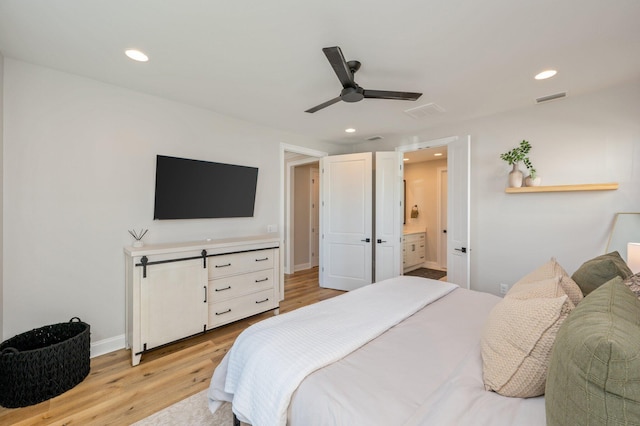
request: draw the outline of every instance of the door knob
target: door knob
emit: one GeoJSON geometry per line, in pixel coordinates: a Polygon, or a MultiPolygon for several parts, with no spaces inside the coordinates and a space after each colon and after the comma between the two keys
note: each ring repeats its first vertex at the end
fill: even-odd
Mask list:
{"type": "Polygon", "coordinates": [[[368,242],[366,243],[370,242],[370,238],[366,238],[366,239],[361,240],[361,242],[368,242]]]}
{"type": "Polygon", "coordinates": [[[461,247],[463,248],[456,248],[453,250],[459,251],[463,253],[466,253],[467,251],[466,247],[461,247]]]}
{"type": "Polygon", "coordinates": [[[385,243],[388,241],[379,239],[378,238],[377,243],[382,244],[380,243],[385,243]]]}

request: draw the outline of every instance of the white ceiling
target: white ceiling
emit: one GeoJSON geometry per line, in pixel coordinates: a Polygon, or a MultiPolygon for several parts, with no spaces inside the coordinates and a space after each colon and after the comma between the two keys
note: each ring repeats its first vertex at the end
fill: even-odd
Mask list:
{"type": "Polygon", "coordinates": [[[314,1],[286,0],[255,1],[169,0],[0,0],[0,51],[6,57],[26,61],[208,109],[226,115],[318,139],[343,143],[359,143],[372,136],[414,135],[434,124],[461,120],[532,105],[535,98],[563,91],[574,96],[640,77],[640,0],[430,0],[370,1],[330,0],[314,1]],[[365,89],[423,92],[423,96],[416,102],[367,99],[357,103],[340,102],[311,115],[304,110],[338,96],[341,87],[321,48],[339,45],[346,59],[363,62],[354,79],[365,89]],[[446,112],[416,119],[404,114],[404,110],[431,103],[441,106],[446,112]],[[136,63],[124,56],[123,50],[134,47],[145,51],[151,59],[146,63],[136,63]],[[558,76],[545,81],[533,81],[534,74],[547,68],[557,68],[558,76]],[[358,129],[355,134],[343,133],[348,126],[358,129]]]}

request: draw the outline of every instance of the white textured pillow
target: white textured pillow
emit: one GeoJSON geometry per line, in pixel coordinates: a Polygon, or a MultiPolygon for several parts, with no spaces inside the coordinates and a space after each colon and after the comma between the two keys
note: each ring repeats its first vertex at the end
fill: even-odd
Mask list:
{"type": "Polygon", "coordinates": [[[486,323],[481,340],[481,351],[483,362],[483,378],[486,390],[494,391],[504,396],[517,397],[534,397],[544,394],[546,376],[552,349],[558,329],[574,306],[559,284],[560,277],[545,280],[515,285],[507,296],[493,308],[486,323]]]}
{"type": "Polygon", "coordinates": [[[567,295],[561,285],[561,276],[551,278],[545,279],[534,282],[518,282],[512,286],[505,296],[520,299],[545,298],[553,298],[567,295]]]}
{"type": "Polygon", "coordinates": [[[564,291],[575,306],[583,299],[582,291],[576,282],[573,280],[556,260],[555,258],[551,258],[550,260],[532,272],[520,279],[516,284],[537,282],[546,279],[552,278],[557,276],[561,277],[560,284],[564,291]]]}

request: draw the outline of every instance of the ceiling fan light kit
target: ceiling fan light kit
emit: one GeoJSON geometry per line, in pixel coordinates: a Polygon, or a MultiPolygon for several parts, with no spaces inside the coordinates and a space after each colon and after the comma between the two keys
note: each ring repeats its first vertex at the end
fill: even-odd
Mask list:
{"type": "Polygon", "coordinates": [[[341,101],[352,103],[360,101],[365,98],[393,100],[403,100],[416,101],[423,93],[375,90],[367,90],[359,86],[354,79],[354,75],[360,68],[362,64],[358,61],[346,61],[339,47],[334,47],[327,47],[322,49],[343,87],[339,96],[316,106],[305,111],[308,113],[314,113],[322,109],[341,101]]]}

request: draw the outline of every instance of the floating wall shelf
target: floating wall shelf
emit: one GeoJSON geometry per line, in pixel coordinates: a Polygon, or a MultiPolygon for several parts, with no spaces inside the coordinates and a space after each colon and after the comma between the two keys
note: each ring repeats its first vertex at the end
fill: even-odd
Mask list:
{"type": "Polygon", "coordinates": [[[515,193],[525,193],[548,192],[560,192],[583,191],[595,191],[614,190],[618,189],[618,183],[604,183],[600,184],[590,184],[568,185],[543,186],[523,187],[510,187],[505,189],[505,192],[510,194],[515,193]]]}

